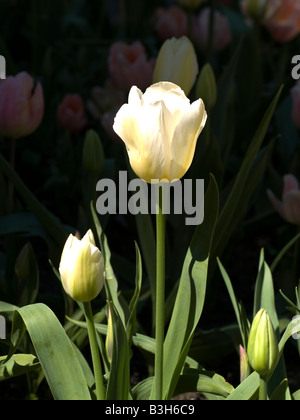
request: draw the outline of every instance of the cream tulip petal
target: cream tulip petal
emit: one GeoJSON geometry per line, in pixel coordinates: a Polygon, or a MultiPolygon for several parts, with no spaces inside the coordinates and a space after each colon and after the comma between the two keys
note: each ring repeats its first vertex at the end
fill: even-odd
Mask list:
{"type": "Polygon", "coordinates": [[[130,149],[139,147],[140,135],[139,131],[138,116],[134,110],[129,104],[126,104],[121,107],[116,116],[114,122],[113,129],[125,143],[127,148],[130,149]]]}
{"type": "Polygon", "coordinates": [[[207,115],[203,101],[200,98],[199,100],[190,105],[183,114],[181,119],[175,130],[173,138],[171,151],[172,157],[169,170],[171,179],[180,178],[186,173],[192,163],[198,138],[205,125],[207,119],[207,115]]]}
{"type": "Polygon", "coordinates": [[[139,109],[142,105],[142,100],[143,94],[141,90],[135,86],[133,86],[130,91],[129,93],[128,100],[128,104],[131,106],[137,106],[139,109]]]}
{"type": "Polygon", "coordinates": [[[128,148],[129,157],[133,169],[138,176],[148,182],[151,182],[152,179],[157,179],[162,177],[164,173],[166,157],[168,152],[165,147],[165,135],[162,122],[163,116],[162,103],[158,102],[152,105],[144,105],[143,110],[140,116],[139,129],[141,140],[138,148],[128,148]],[[155,178],[153,178],[153,174],[155,174],[155,178]]]}

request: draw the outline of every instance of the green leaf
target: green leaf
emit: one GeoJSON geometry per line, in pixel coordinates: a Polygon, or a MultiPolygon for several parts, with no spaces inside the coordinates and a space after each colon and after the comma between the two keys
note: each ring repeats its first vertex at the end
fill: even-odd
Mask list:
{"type": "Polygon", "coordinates": [[[297,339],[299,338],[300,328],[300,323],[298,319],[299,318],[296,318],[290,322],[287,327],[279,343],[279,350],[281,355],[282,355],[286,343],[289,339],[291,337],[295,334],[297,339]]]}
{"type": "Polygon", "coordinates": [[[218,81],[217,89],[218,93],[218,100],[213,112],[213,127],[215,128],[217,137],[219,140],[222,139],[222,135],[224,132],[224,125],[226,120],[228,105],[231,96],[230,94],[234,80],[237,67],[240,55],[242,43],[241,41],[238,47],[232,57],[231,61],[225,68],[223,73],[218,81]]]}
{"type": "Polygon", "coordinates": [[[27,243],[21,252],[25,255],[26,261],[20,263],[22,267],[17,267],[18,263],[18,259],[16,262],[16,268],[19,268],[18,273],[18,278],[19,282],[22,287],[21,292],[22,292],[20,298],[19,297],[20,306],[24,306],[35,302],[39,289],[39,278],[40,278],[38,265],[34,251],[30,243],[27,243]],[[22,268],[23,263],[27,267],[23,270],[22,268]]]}
{"type": "Polygon", "coordinates": [[[296,391],[294,394],[293,392],[292,399],[293,400],[294,400],[298,401],[296,400],[300,401],[300,390],[296,391]]]}
{"type": "Polygon", "coordinates": [[[259,373],[254,372],[244,380],[227,398],[226,400],[246,401],[254,399],[260,385],[260,378],[258,374],[259,373]]]}
{"type": "MultiPolygon", "coordinates": [[[[239,172],[237,175],[228,198],[224,206],[218,219],[218,223],[216,229],[215,239],[213,245],[213,255],[219,256],[228,241],[237,222],[237,217],[240,213],[240,206],[245,207],[245,191],[248,192],[248,184],[251,180],[251,171],[253,170],[253,166],[260,150],[275,110],[281,94],[283,88],[281,88],[272,102],[264,116],[259,126],[249,147],[239,172]]],[[[261,178],[257,177],[256,176],[257,182],[260,182],[261,178]]],[[[253,191],[253,184],[251,188],[253,191]]]]}
{"type": "Polygon", "coordinates": [[[146,379],[137,384],[132,390],[132,396],[134,400],[137,400],[142,401],[140,400],[146,401],[150,399],[150,396],[153,385],[154,377],[150,377],[146,379]]]}
{"type": "Polygon", "coordinates": [[[273,262],[271,266],[271,270],[273,273],[284,256],[289,250],[300,238],[300,233],[298,233],[292,240],[287,243],[284,247],[278,254],[273,262]]]}
{"type": "Polygon", "coordinates": [[[282,401],[291,400],[291,397],[288,391],[288,380],[286,379],[284,379],[271,395],[270,400],[275,401],[282,401]]]}
{"type": "Polygon", "coordinates": [[[19,309],[14,313],[11,337],[11,347],[6,364],[15,352],[26,330],[28,331],[30,337],[39,361],[53,396],[55,400],[90,400],[91,396],[84,375],[72,344],[54,313],[45,304],[34,304],[19,309]]]}
{"type": "Polygon", "coordinates": [[[7,356],[0,357],[0,382],[14,377],[26,374],[41,367],[40,364],[37,360],[36,356],[29,354],[15,354],[6,362],[7,356]]]}
{"type": "Polygon", "coordinates": [[[256,283],[254,300],[253,317],[254,318],[258,311],[262,308],[266,309],[271,320],[274,328],[277,334],[277,338],[280,338],[279,326],[279,322],[276,309],[275,302],[275,295],[274,290],[273,279],[271,271],[267,263],[261,260],[260,264],[261,266],[256,283]]]}
{"type": "Polygon", "coordinates": [[[91,203],[91,210],[93,219],[96,229],[100,245],[101,251],[103,255],[105,264],[105,271],[106,275],[105,279],[105,287],[107,299],[113,302],[114,307],[121,319],[125,328],[130,315],[130,311],[128,305],[119,293],[118,288],[118,282],[115,275],[113,268],[111,264],[111,252],[108,243],[107,238],[103,230],[96,212],[93,203],[91,203]]]}
{"type": "Polygon", "coordinates": [[[131,340],[134,332],[136,321],[136,310],[139,299],[140,294],[142,285],[142,263],[141,256],[138,245],[136,244],[135,243],[136,253],[136,270],[135,289],[134,294],[129,304],[130,314],[129,320],[128,320],[126,328],[127,334],[129,338],[130,342],[131,340]]]}
{"type": "Polygon", "coordinates": [[[107,302],[111,310],[113,329],[113,346],[112,359],[107,388],[107,400],[128,400],[130,393],[130,373],[129,364],[130,360],[129,353],[129,347],[127,335],[123,323],[111,302],[107,302]]]}
{"type": "Polygon", "coordinates": [[[0,165],[3,172],[9,179],[13,184],[16,189],[20,195],[29,207],[30,209],[40,221],[43,227],[52,239],[62,247],[67,239],[68,233],[67,229],[58,221],[56,217],[49,212],[36,198],[27,187],[1,154],[0,155],[0,165]]]}
{"type": "Polygon", "coordinates": [[[236,317],[238,323],[244,349],[247,348],[248,339],[250,328],[250,324],[246,316],[242,306],[238,301],[234,292],[231,281],[225,269],[221,263],[218,258],[218,264],[226,286],[231,300],[236,317]]]}
{"type": "Polygon", "coordinates": [[[224,378],[216,373],[203,370],[185,369],[182,375],[180,375],[179,380],[174,392],[174,395],[176,395],[187,392],[198,392],[210,394],[219,396],[227,398],[234,389],[230,384],[226,382],[224,378]]]}
{"type": "Polygon", "coordinates": [[[182,271],[178,292],[164,346],[164,369],[163,373],[164,379],[163,394],[167,399],[172,396],[188,353],[195,329],[200,319],[204,305],[206,290],[208,264],[211,244],[219,208],[219,198],[218,189],[214,178],[211,175],[211,180],[205,198],[205,218],[203,224],[197,227],[185,259],[182,271]]]}

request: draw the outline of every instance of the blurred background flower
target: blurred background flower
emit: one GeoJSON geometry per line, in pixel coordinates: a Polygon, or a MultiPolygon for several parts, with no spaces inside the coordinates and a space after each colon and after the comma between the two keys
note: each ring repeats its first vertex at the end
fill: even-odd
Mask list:
{"type": "Polygon", "coordinates": [[[284,185],[282,197],[282,201],[278,200],[275,196],[272,191],[268,190],[268,195],[271,202],[276,210],[283,219],[290,223],[300,226],[300,192],[299,183],[296,177],[290,174],[284,176],[284,185]]]}
{"type": "Polygon", "coordinates": [[[155,58],[148,59],[146,51],[141,42],[137,41],[130,45],[123,42],[116,42],[111,46],[108,61],[109,72],[111,79],[117,88],[127,91],[134,85],[138,86],[140,89],[144,89],[151,85],[155,63],[155,58]]]}
{"type": "MultiPolygon", "coordinates": [[[[217,10],[214,15],[214,21],[212,37],[212,46],[215,51],[220,51],[227,47],[230,43],[232,38],[231,29],[227,17],[225,16],[217,10]]],[[[206,8],[200,12],[200,14],[194,19],[193,28],[193,33],[196,43],[200,48],[204,50],[208,47],[210,34],[210,18],[211,12],[209,8],[206,8]]]]}
{"type": "Polygon", "coordinates": [[[33,133],[41,123],[44,113],[44,99],[42,87],[40,83],[35,84],[34,79],[26,72],[22,72],[14,77],[10,76],[6,80],[0,81],[0,135],[11,138],[18,138],[27,136],[33,133]]]}
{"type": "Polygon", "coordinates": [[[279,42],[284,43],[288,42],[294,39],[300,32],[300,4],[299,0],[269,0],[267,9],[266,14],[265,23],[266,27],[274,39],[279,42]]]}
{"type": "Polygon", "coordinates": [[[186,12],[177,6],[173,6],[168,9],[158,8],[155,13],[154,20],[155,18],[155,30],[160,40],[163,41],[172,37],[179,38],[185,35],[188,35],[188,18],[186,12]]]}
{"type": "Polygon", "coordinates": [[[66,94],[60,104],[59,104],[57,112],[57,119],[60,126],[65,129],[71,134],[75,134],[81,131],[85,127],[87,122],[86,119],[83,100],[79,94],[66,94]]]}

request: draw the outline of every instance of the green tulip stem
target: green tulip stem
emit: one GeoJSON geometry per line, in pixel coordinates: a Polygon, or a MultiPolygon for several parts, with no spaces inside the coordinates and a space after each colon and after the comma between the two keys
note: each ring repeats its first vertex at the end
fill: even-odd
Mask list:
{"type": "Polygon", "coordinates": [[[268,384],[266,379],[262,377],[260,377],[259,397],[259,400],[262,401],[267,401],[268,399],[268,384]]]}
{"type": "Polygon", "coordinates": [[[84,307],[85,317],[86,319],[90,344],[93,365],[95,381],[96,388],[96,392],[97,400],[106,400],[106,394],[104,385],[103,380],[102,368],[101,364],[99,348],[98,348],[96,332],[92,311],[91,302],[83,303],[84,307]]]}
{"type": "Polygon", "coordinates": [[[156,322],[155,326],[156,330],[156,342],[155,365],[154,394],[153,393],[154,400],[163,400],[163,357],[164,335],[165,296],[165,216],[163,213],[162,192],[162,188],[158,186],[157,203],[156,227],[157,231],[157,245],[156,282],[156,322]]]}

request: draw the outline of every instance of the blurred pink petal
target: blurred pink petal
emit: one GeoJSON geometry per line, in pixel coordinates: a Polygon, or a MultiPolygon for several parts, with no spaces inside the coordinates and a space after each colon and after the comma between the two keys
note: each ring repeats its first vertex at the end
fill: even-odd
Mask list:
{"type": "Polygon", "coordinates": [[[57,114],[57,119],[60,126],[64,128],[72,134],[75,134],[79,132],[85,127],[86,123],[86,119],[83,100],[80,95],[76,94],[66,94],[61,103],[58,107],[57,114]]]}
{"type": "Polygon", "coordinates": [[[162,42],[173,37],[178,38],[188,34],[188,18],[186,12],[177,6],[174,6],[167,9],[160,8],[156,9],[155,14],[155,31],[162,42]]]}
{"type": "Polygon", "coordinates": [[[117,42],[111,46],[108,62],[110,77],[117,88],[125,90],[130,90],[131,87],[135,85],[143,90],[150,86],[152,84],[152,80],[155,63],[155,59],[148,59],[146,52],[143,46],[140,42],[136,42],[130,45],[123,42],[117,42]]]}
{"type": "Polygon", "coordinates": [[[44,99],[42,85],[39,82],[35,87],[33,78],[27,72],[22,72],[14,77],[9,77],[5,80],[1,81],[0,86],[0,135],[12,138],[18,138],[27,136],[33,133],[41,123],[44,113],[44,99]]]}
{"type": "Polygon", "coordinates": [[[275,196],[272,191],[268,190],[267,193],[270,200],[276,210],[282,218],[288,222],[293,224],[300,225],[300,194],[299,183],[295,176],[289,174],[284,176],[284,185],[282,197],[282,201],[278,200],[275,196]]]}
{"type": "MultiPolygon", "coordinates": [[[[232,38],[231,29],[227,18],[218,11],[216,11],[214,17],[213,47],[215,51],[219,51],[227,47],[230,43],[232,38]]],[[[201,49],[206,49],[208,45],[209,39],[210,16],[211,12],[208,7],[203,10],[200,13],[194,20],[194,24],[193,28],[195,40],[201,49]]]]}

